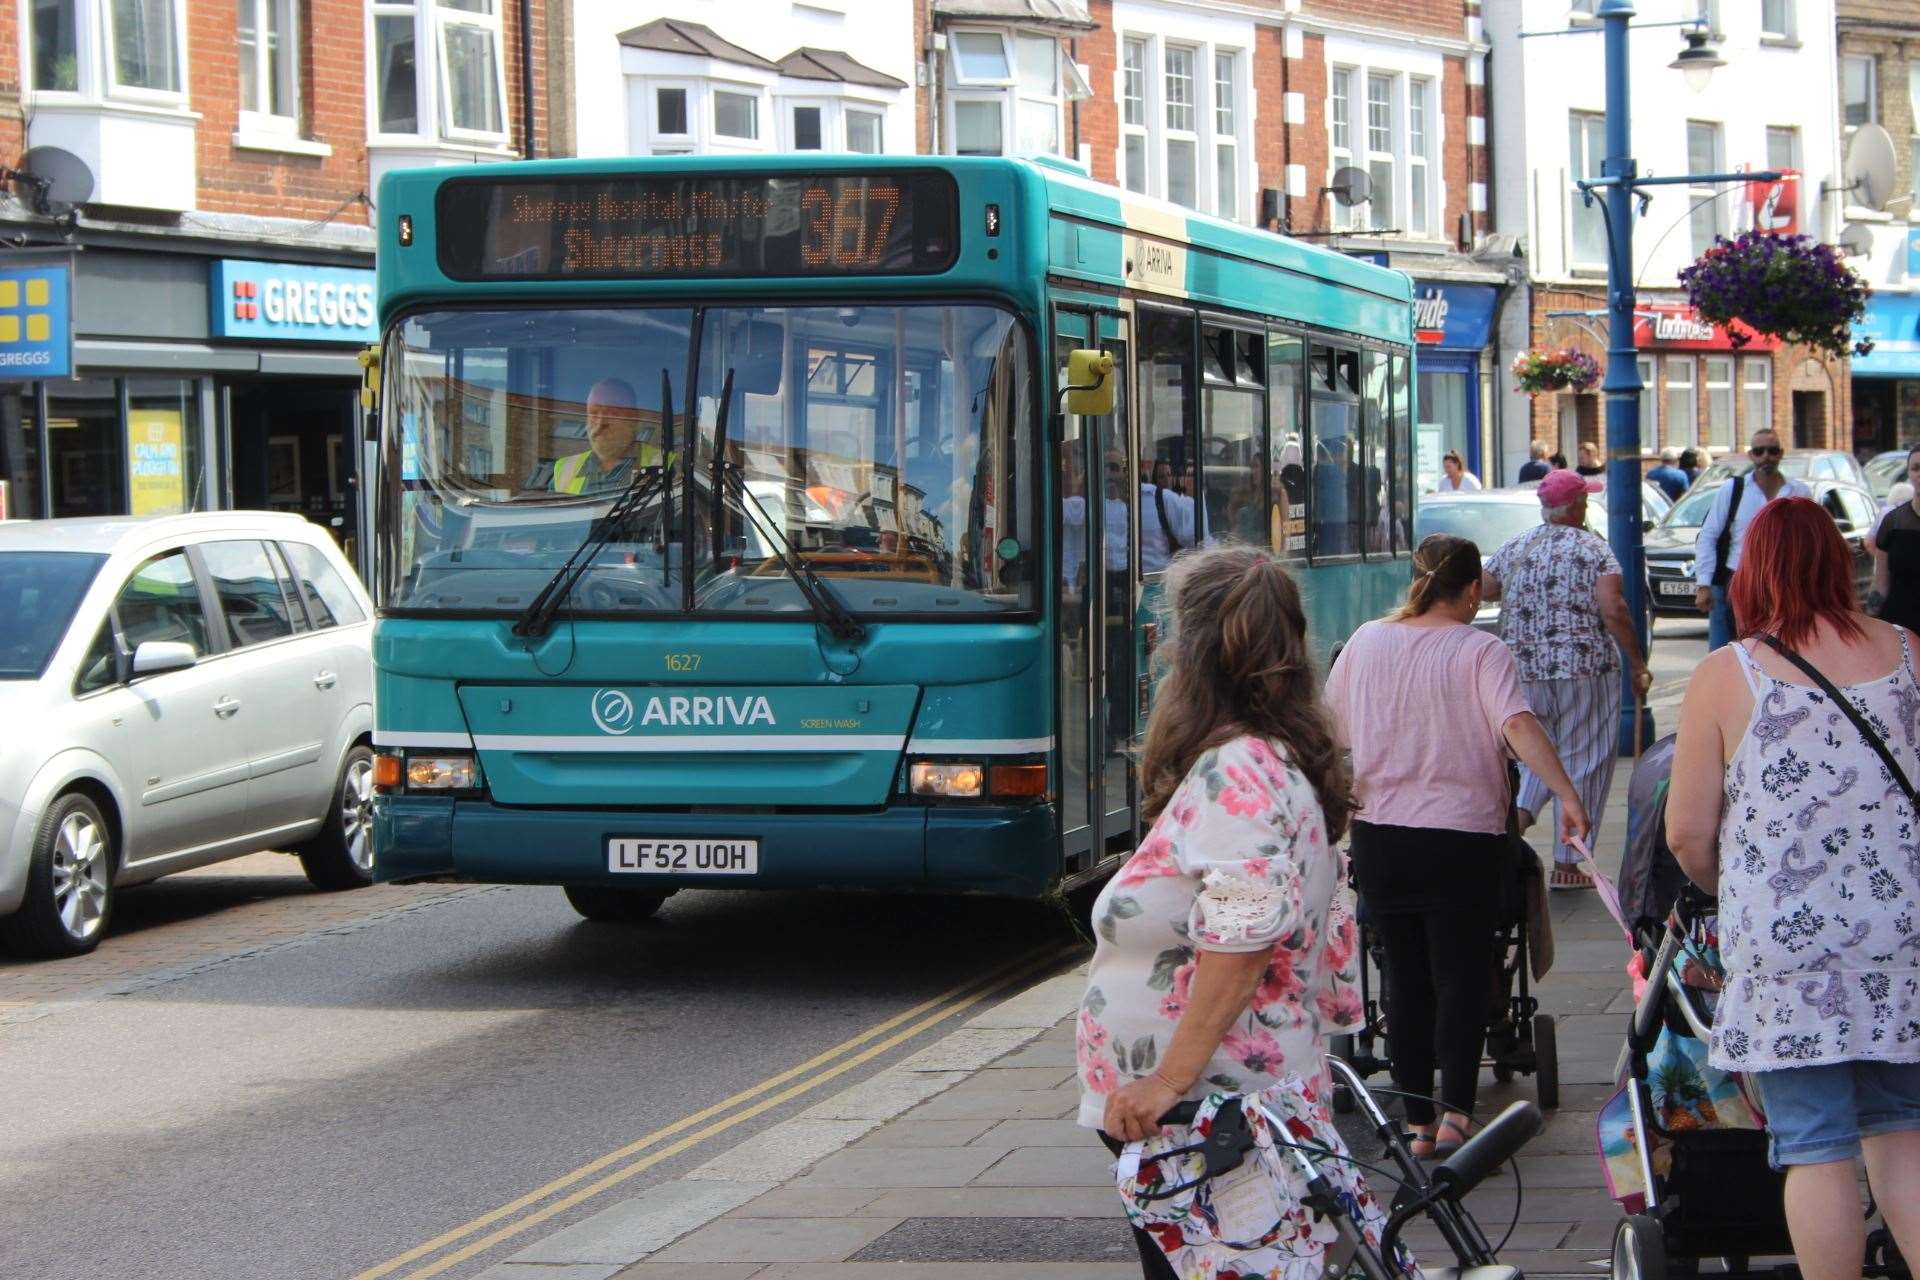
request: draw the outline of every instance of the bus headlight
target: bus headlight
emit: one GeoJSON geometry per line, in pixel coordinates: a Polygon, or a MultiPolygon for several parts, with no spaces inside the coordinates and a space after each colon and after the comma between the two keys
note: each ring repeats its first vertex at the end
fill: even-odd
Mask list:
{"type": "Polygon", "coordinates": [[[976,798],[982,795],[985,778],[984,766],[979,763],[940,763],[920,761],[910,763],[909,774],[910,792],[916,796],[954,798],[976,798]]]}
{"type": "Polygon", "coordinates": [[[407,789],[415,791],[470,791],[479,789],[480,778],[477,762],[471,755],[457,754],[409,755],[405,760],[407,789]]]}

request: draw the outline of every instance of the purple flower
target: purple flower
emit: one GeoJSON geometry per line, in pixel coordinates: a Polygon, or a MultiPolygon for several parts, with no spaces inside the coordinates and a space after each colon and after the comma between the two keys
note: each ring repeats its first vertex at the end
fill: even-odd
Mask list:
{"type": "Polygon", "coordinates": [[[1693,264],[1680,273],[1680,281],[1697,313],[1706,321],[1727,326],[1731,345],[1738,348],[1751,341],[1751,333],[1732,327],[1736,320],[1748,330],[1819,348],[1835,356],[1864,352],[1851,338],[1851,326],[1863,317],[1871,290],[1831,247],[1804,235],[1780,236],[1750,231],[1730,240],[1722,237],[1693,264]]]}

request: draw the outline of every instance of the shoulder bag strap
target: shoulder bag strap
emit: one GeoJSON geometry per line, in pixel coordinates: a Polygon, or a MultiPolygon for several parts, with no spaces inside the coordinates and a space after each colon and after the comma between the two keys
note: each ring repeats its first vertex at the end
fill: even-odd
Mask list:
{"type": "Polygon", "coordinates": [[[1731,553],[1734,527],[1744,495],[1745,474],[1739,474],[1732,477],[1729,506],[1723,524],[1716,541],[1716,565],[1714,581],[1717,585],[1730,581],[1732,571],[1729,562],[1731,553]]]}
{"type": "MultiPolygon", "coordinates": [[[[1877,754],[1916,812],[1920,812],[1920,799],[1905,772],[1893,756],[1881,736],[1875,732],[1851,701],[1844,696],[1823,673],[1772,635],[1761,635],[1761,639],[1818,685],[1855,727],[1861,737],[1877,754]]],[[[1906,661],[1903,649],[1903,667],[1906,661]]]]}
{"type": "Polygon", "coordinates": [[[1182,549],[1182,545],[1172,529],[1168,518],[1164,487],[1155,484],[1155,500],[1159,521],[1168,544],[1170,556],[1177,553],[1182,549]]]}

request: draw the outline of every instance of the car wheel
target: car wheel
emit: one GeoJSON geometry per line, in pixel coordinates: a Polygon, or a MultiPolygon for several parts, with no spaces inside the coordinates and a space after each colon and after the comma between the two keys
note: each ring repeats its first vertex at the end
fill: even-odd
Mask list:
{"type": "Polygon", "coordinates": [[[326,821],[321,833],[298,850],[304,873],[315,887],[330,891],[364,887],[372,882],[373,849],[372,840],[373,752],[368,746],[356,744],[349,750],[343,762],[326,821]]]}
{"type": "Polygon", "coordinates": [[[656,914],[670,893],[664,892],[610,888],[599,886],[568,885],[564,887],[565,896],[576,912],[587,920],[602,922],[633,922],[647,919],[656,914]]]}
{"type": "Polygon", "coordinates": [[[95,803],[83,794],[71,793],[57,799],[41,821],[32,845],[24,900],[17,913],[0,920],[0,937],[17,955],[52,958],[76,956],[91,951],[103,936],[112,912],[115,853],[112,830],[95,803]]]}

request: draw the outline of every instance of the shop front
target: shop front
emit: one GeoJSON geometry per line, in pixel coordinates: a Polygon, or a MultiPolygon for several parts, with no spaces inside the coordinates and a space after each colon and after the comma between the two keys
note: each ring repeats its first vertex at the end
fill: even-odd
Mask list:
{"type": "Polygon", "coordinates": [[[1920,443],[1920,293],[1876,292],[1870,297],[1865,321],[1856,328],[1855,337],[1873,341],[1871,352],[1851,360],[1853,403],[1853,448],[1863,456],[1920,443]]]}
{"type": "Polygon", "coordinates": [[[1417,483],[1423,492],[1432,490],[1439,483],[1441,458],[1450,451],[1459,453],[1467,470],[1492,484],[1488,469],[1495,456],[1483,407],[1489,403],[1491,371],[1485,360],[1498,291],[1491,285],[1446,284],[1416,281],[1414,307],[1417,350],[1417,483]]]}
{"type": "MultiPolygon", "coordinates": [[[[0,270],[0,470],[7,516],[18,518],[159,514],[229,508],[295,510],[331,529],[352,554],[359,553],[357,350],[374,339],[373,272],[365,266],[216,257],[186,252],[146,252],[100,245],[0,270]]],[[[367,256],[336,255],[357,265],[367,256]]]]}
{"type": "Polygon", "coordinates": [[[1765,428],[1781,430],[1797,446],[1824,447],[1828,409],[1824,368],[1816,363],[1811,374],[1782,367],[1782,345],[1777,338],[1743,335],[1738,343],[1724,326],[1707,323],[1683,302],[1649,302],[1635,311],[1634,340],[1641,381],[1640,436],[1646,455],[1657,455],[1662,448],[1688,449],[1708,447],[1718,456],[1739,447],[1753,432],[1765,428]]]}

